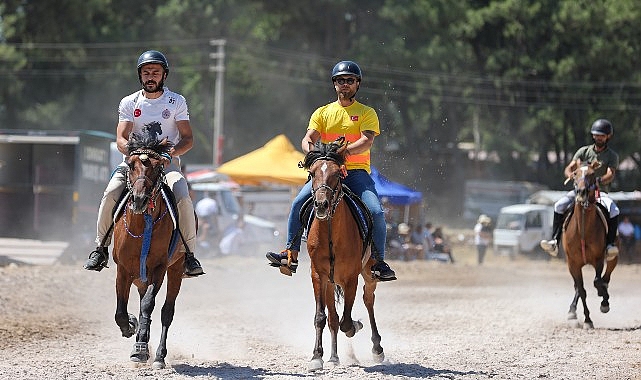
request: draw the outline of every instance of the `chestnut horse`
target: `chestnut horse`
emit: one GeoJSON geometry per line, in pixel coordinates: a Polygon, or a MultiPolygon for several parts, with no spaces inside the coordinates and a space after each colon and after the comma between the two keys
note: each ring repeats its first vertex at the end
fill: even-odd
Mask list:
{"type": "Polygon", "coordinates": [[[370,256],[369,236],[363,238],[359,229],[359,225],[352,213],[346,199],[348,190],[342,186],[342,179],[347,173],[344,165],[347,146],[343,137],[328,145],[317,142],[300,165],[309,171],[312,185],[313,217],[307,236],[307,247],[311,262],[311,274],[315,298],[315,320],[316,339],[309,370],[313,371],[323,369],[323,353],[322,338],[323,330],[328,318],[331,341],[331,354],[329,361],[334,364],[340,364],[337,352],[337,335],[339,327],[349,338],[364,326],[361,322],[353,320],[351,314],[355,299],[360,275],[364,278],[363,299],[368,312],[371,329],[372,350],[375,360],[381,362],[384,358],[383,349],[380,344],[381,338],[377,329],[374,313],[374,294],[377,283],[370,270],[375,261],[370,256]],[[339,323],[336,301],[343,299],[343,312],[339,323]],[[324,313],[327,308],[328,316],[324,313]]]}
{"type": "Polygon", "coordinates": [[[575,294],[569,309],[568,320],[577,320],[577,304],[580,297],[582,302],[585,317],[584,328],[594,328],[586,301],[586,292],[583,281],[582,268],[588,264],[594,267],[596,275],[593,283],[599,296],[603,297],[600,308],[601,312],[605,313],[609,312],[609,301],[608,286],[611,274],[617,264],[618,256],[607,262],[606,258],[607,212],[600,209],[597,201],[598,187],[594,170],[601,165],[597,162],[580,165],[568,180],[573,179],[576,196],[573,209],[564,224],[564,230],[562,242],[566,254],[569,271],[574,281],[575,294]],[[604,273],[603,275],[604,264],[608,262],[604,273]]]}
{"type": "Polygon", "coordinates": [[[150,357],[148,342],[150,337],[151,316],[155,305],[155,298],[167,275],[167,288],[165,301],[161,313],[162,333],[152,368],[159,369],[165,367],[167,333],[174,316],[175,304],[181,285],[184,270],[183,255],[175,246],[172,236],[175,229],[174,215],[168,206],[168,190],[163,189],[164,183],[164,167],[163,162],[172,144],[166,140],[158,141],[154,132],[147,134],[132,134],[127,145],[128,151],[126,174],[127,191],[125,197],[121,202],[123,211],[115,216],[113,258],[117,266],[116,288],[117,302],[115,320],[121,331],[123,337],[130,337],[136,333],[136,342],[129,358],[135,362],[146,363],[150,357]],[[140,298],[140,311],[138,320],[126,310],[132,284],[136,285],[140,298]]]}

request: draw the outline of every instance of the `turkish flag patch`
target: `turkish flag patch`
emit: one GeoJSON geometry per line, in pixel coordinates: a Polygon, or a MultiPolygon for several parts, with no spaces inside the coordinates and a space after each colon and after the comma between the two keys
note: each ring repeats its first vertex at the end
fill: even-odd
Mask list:
{"type": "Polygon", "coordinates": [[[356,122],[357,122],[359,118],[358,115],[351,115],[350,118],[351,121],[356,122]]]}

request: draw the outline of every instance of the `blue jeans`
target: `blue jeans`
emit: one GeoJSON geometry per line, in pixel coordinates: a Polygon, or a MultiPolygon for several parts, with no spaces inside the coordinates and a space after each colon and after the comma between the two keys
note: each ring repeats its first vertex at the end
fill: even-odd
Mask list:
{"type": "MultiPolygon", "coordinates": [[[[349,170],[347,176],[343,181],[366,205],[373,217],[373,245],[372,256],[378,260],[383,260],[385,255],[386,229],[386,225],[384,212],[378,197],[374,182],[366,170],[349,170]]],[[[293,201],[288,220],[287,249],[300,251],[301,239],[295,237],[301,227],[300,216],[300,211],[304,202],[312,196],[311,181],[308,181],[303,187],[293,201]]]]}

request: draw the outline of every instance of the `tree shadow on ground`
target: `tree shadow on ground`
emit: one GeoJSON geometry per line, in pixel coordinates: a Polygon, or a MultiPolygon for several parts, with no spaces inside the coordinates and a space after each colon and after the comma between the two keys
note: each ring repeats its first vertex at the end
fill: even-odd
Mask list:
{"type": "Polygon", "coordinates": [[[467,376],[474,375],[491,377],[491,375],[487,373],[479,371],[459,371],[448,369],[439,369],[429,368],[416,364],[412,364],[396,363],[398,364],[380,365],[364,368],[365,373],[378,373],[387,375],[408,377],[409,378],[419,378],[442,377],[449,378],[461,376],[467,376]]]}

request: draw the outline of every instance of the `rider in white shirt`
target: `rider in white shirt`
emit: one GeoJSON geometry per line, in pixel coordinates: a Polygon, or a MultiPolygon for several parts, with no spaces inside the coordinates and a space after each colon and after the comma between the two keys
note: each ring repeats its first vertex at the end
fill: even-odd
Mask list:
{"type": "MultiPolygon", "coordinates": [[[[163,86],[169,72],[169,66],[166,57],[158,51],[151,50],[144,53],[138,58],[137,69],[142,89],[122,99],[119,106],[119,119],[117,127],[116,142],[119,151],[127,155],[126,145],[131,132],[155,131],[161,141],[165,137],[174,144],[165,167],[165,179],[176,199],[179,217],[179,226],[186,244],[180,244],[178,248],[185,253],[185,276],[192,277],[204,274],[200,264],[193,254],[196,243],[196,224],[194,216],[194,209],[186,180],[181,171],[180,156],[190,150],[193,145],[193,137],[186,100],[183,96],[163,86]]],[[[108,247],[111,243],[112,221],[111,210],[113,210],[126,184],[126,179],[121,170],[115,170],[103,195],[98,213],[96,242],[99,246],[90,255],[83,268],[98,271],[107,266],[108,260],[108,247]]],[[[124,160],[118,167],[126,167],[124,160]]]]}

